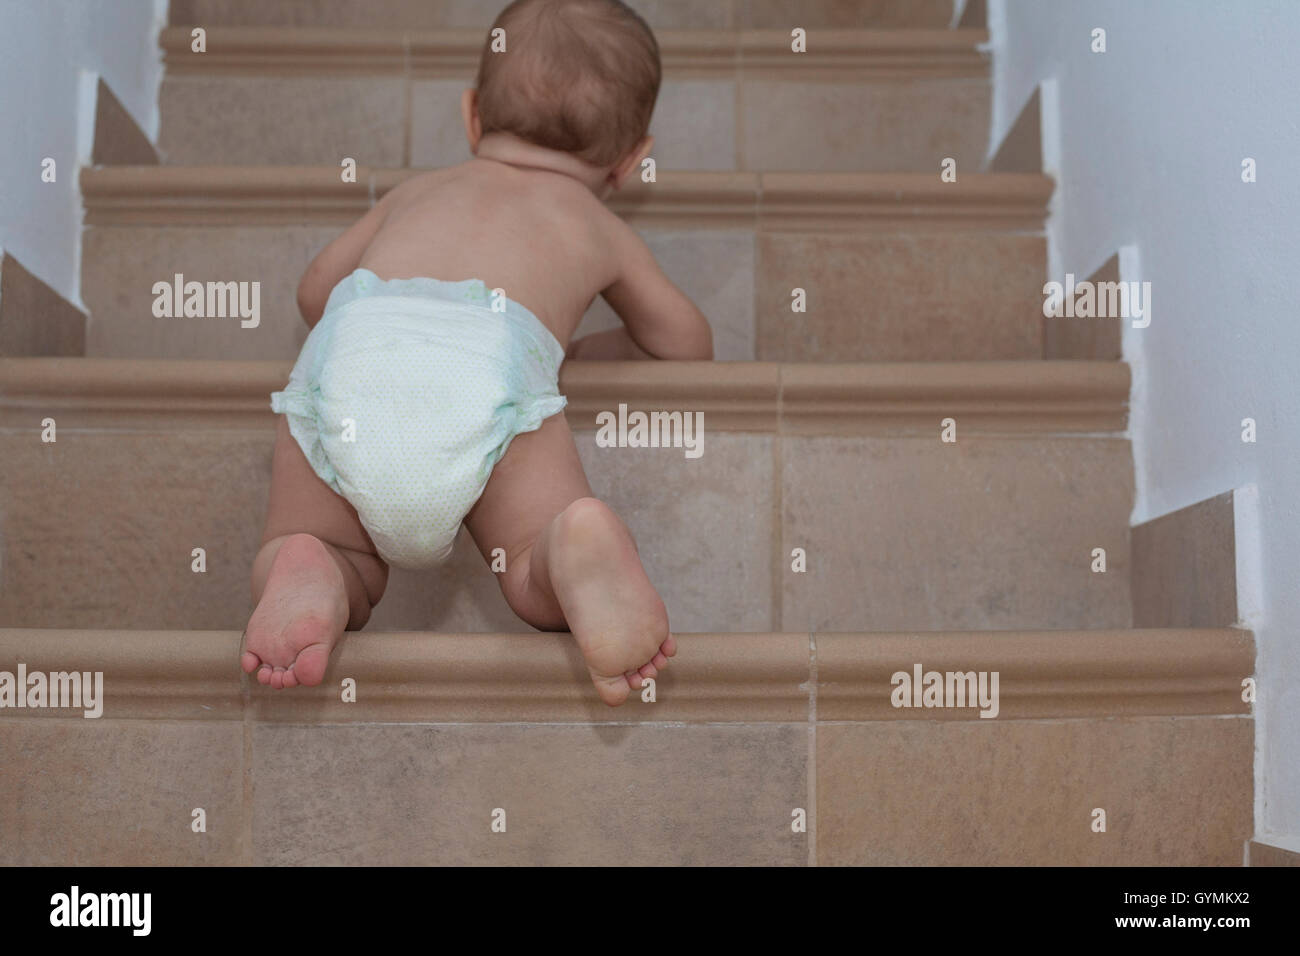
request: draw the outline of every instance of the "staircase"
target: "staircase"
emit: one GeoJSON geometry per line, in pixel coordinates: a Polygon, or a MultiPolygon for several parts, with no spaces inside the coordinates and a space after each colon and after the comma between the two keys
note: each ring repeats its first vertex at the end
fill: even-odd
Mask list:
{"type": "MultiPolygon", "coordinates": [[[[415,168],[466,159],[454,100],[471,75],[494,5],[446,0],[290,3],[279,0],[174,0],[163,36],[162,164],[86,168],[82,295],[91,313],[83,357],[0,358],[0,667],[105,672],[104,717],[92,721],[49,710],[5,711],[0,739],[0,862],[101,864],[1239,864],[1252,828],[1253,720],[1239,690],[1255,666],[1252,635],[1235,628],[1134,629],[1128,558],[1133,465],[1125,430],[1130,373],[1118,360],[1045,358],[1043,222],[1054,183],[1040,173],[979,172],[988,149],[989,63],[980,26],[950,27],[947,1],[641,3],[662,43],[666,82],[654,123],[659,181],[634,187],[613,202],[714,324],[717,363],[566,363],[560,383],[592,487],[627,520],[682,646],[649,700],[608,710],[598,703],[568,637],[527,632],[466,540],[440,575],[396,571],[367,631],[345,638],[322,687],[275,694],[240,675],[237,650],[249,610],[247,574],[264,520],[274,422],[268,406],[306,335],[292,298],[313,253],[415,168]],[[628,406],[705,412],[705,453],[597,447],[595,413],[628,406]],[[261,321],[154,317],[154,283],[259,281],[261,321]],[[1001,697],[992,720],[972,708],[894,707],[892,675],[921,671],[998,673],[1001,697]],[[808,29],[808,53],[789,52],[792,27],[808,29]],[[206,30],[206,53],[191,52],[193,26],[206,30]],[[957,182],[940,181],[943,159],[957,160],[957,182]],[[42,442],[43,419],[57,422],[57,442],[42,442]],[[345,678],[356,682],[356,703],[339,699],[345,678]],[[193,809],[205,809],[206,832],[191,831],[193,809]]],[[[580,332],[609,327],[616,320],[598,303],[580,332]]]]}

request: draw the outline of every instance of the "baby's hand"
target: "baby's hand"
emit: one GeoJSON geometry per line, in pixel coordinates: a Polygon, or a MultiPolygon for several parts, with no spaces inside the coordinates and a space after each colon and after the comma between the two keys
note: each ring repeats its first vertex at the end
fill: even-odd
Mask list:
{"type": "Polygon", "coordinates": [[[620,264],[618,278],[601,292],[603,297],[623,321],[625,328],[610,333],[597,333],[610,341],[609,347],[602,344],[600,357],[620,358],[645,357],[680,360],[711,360],[713,356],[712,334],[706,318],[690,299],[666,276],[643,240],[623,222],[618,222],[612,241],[620,264]],[[629,346],[641,354],[630,355],[626,350],[629,346]],[[617,354],[605,354],[606,347],[617,350],[617,354]]]}

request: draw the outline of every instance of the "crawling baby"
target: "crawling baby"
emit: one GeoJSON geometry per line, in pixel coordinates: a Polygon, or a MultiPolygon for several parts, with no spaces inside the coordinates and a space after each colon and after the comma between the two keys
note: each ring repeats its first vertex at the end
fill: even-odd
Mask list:
{"type": "Polygon", "coordinates": [[[473,160],[403,181],[315,258],[301,280],[297,301],[311,331],[284,389],[270,396],[278,420],[268,518],[252,572],[254,610],[246,628],[242,668],[276,689],[321,683],[332,648],[345,630],[363,627],[385,588],[389,566],[432,569],[447,557],[463,522],[486,560],[505,552],[499,584],[513,612],[538,629],[572,631],[602,701],[615,706],[665,666],[676,650],[663,603],[647,576],[628,528],[610,508],[592,495],[564,415],[556,377],[564,357],[711,359],[712,337],[703,315],[664,275],[642,240],[601,202],[640,168],[652,145],[647,130],[662,75],[656,41],[640,17],[616,0],[516,0],[497,17],[482,56],[476,87],[462,97],[462,114],[473,160]],[[622,317],[624,327],[569,341],[597,293],[622,317]]]}

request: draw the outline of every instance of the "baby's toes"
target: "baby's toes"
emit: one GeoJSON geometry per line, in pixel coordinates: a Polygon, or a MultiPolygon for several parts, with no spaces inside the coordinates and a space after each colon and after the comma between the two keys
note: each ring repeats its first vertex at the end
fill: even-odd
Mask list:
{"type": "Polygon", "coordinates": [[[250,651],[245,651],[241,657],[241,667],[244,672],[251,675],[259,666],[262,662],[258,656],[250,651]]]}
{"type": "Polygon", "coordinates": [[[675,656],[677,649],[677,644],[674,636],[670,634],[662,643],[659,651],[667,657],[675,656]]]}
{"type": "Polygon", "coordinates": [[[322,682],[329,662],[330,648],[328,644],[311,644],[299,651],[292,666],[295,683],[305,686],[316,686],[322,682]]]}
{"type": "Polygon", "coordinates": [[[264,685],[268,685],[271,683],[272,669],[271,665],[263,663],[257,671],[257,678],[258,682],[264,685]]]}
{"type": "Polygon", "coordinates": [[[642,678],[647,680],[657,677],[658,670],[652,662],[641,667],[638,672],[642,678]]]}
{"type": "Polygon", "coordinates": [[[294,665],[290,665],[290,667],[283,672],[283,688],[287,689],[297,686],[299,682],[295,674],[294,665]]]}
{"type": "Polygon", "coordinates": [[[668,665],[668,658],[661,653],[657,653],[652,660],[652,662],[660,671],[668,665]]]}
{"type": "Polygon", "coordinates": [[[621,705],[629,695],[629,682],[625,677],[607,678],[592,675],[593,682],[602,701],[611,707],[621,705]]]}

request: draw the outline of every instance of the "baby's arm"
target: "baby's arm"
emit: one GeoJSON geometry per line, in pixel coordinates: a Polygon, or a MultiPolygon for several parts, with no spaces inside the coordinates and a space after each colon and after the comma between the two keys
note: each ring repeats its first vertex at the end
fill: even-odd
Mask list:
{"type": "Polygon", "coordinates": [[[631,339],[626,328],[621,325],[615,328],[588,334],[572,339],[566,352],[566,358],[581,360],[645,360],[656,358],[644,351],[631,339]]]}
{"type": "Polygon", "coordinates": [[[311,262],[302,277],[297,292],[297,303],[304,320],[309,327],[314,327],[321,317],[330,294],[336,285],[357,268],[364,252],[379,230],[388,212],[393,192],[389,192],[359,220],[326,246],[311,262]]]}
{"type": "Polygon", "coordinates": [[[687,360],[711,360],[713,356],[712,333],[704,316],[694,304],[663,272],[643,240],[632,229],[619,222],[614,249],[618,263],[618,278],[601,294],[623,321],[626,328],[595,334],[576,341],[570,351],[570,357],[591,358],[649,358],[687,360]]]}

